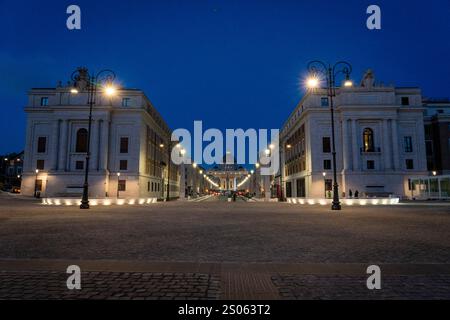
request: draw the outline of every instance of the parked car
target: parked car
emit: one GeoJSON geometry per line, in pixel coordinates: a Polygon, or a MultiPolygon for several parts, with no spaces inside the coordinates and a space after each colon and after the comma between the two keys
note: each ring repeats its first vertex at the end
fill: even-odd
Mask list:
{"type": "Polygon", "coordinates": [[[10,192],[12,193],[19,194],[21,191],[20,187],[15,186],[17,187],[12,187],[11,191],[10,192]]]}

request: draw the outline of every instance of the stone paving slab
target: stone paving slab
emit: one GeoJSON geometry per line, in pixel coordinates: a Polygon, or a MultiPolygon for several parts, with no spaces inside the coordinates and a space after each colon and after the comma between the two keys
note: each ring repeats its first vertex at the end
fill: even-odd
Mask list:
{"type": "MultiPolygon", "coordinates": [[[[247,263],[225,262],[193,262],[181,261],[177,262],[134,260],[84,260],[42,259],[0,259],[0,270],[6,271],[49,270],[64,270],[70,265],[78,265],[85,271],[135,272],[178,272],[205,273],[218,274],[222,272],[241,273],[264,273],[273,274],[280,273],[303,274],[335,274],[356,275],[365,274],[367,267],[373,263],[247,263]]],[[[430,263],[426,264],[422,263],[410,264],[386,263],[375,263],[381,267],[384,274],[398,275],[419,274],[450,274],[450,264],[430,263]]]]}

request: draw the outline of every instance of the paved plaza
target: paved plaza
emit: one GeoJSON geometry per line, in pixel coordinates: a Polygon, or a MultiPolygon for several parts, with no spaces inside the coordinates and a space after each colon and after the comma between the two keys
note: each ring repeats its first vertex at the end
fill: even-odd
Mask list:
{"type": "Polygon", "coordinates": [[[67,299],[238,299],[242,298],[255,299],[381,299],[450,298],[450,205],[437,203],[410,203],[391,206],[344,207],[340,212],[331,211],[328,207],[240,201],[228,203],[221,198],[214,197],[201,202],[178,201],[140,206],[97,206],[88,211],[74,207],[41,205],[33,199],[0,194],[0,299],[16,298],[67,299]],[[79,291],[70,291],[65,287],[66,269],[69,264],[78,264],[82,269],[83,289],[79,291]],[[382,271],[382,290],[370,291],[365,287],[367,265],[379,264],[382,271]]]}

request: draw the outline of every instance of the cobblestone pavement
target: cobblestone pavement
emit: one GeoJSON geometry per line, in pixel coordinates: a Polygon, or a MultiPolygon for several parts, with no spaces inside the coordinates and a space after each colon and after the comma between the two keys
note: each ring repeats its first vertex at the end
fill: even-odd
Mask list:
{"type": "Polygon", "coordinates": [[[358,264],[319,264],[315,265],[289,264],[234,264],[156,263],[128,262],[80,261],[81,275],[81,290],[68,290],[66,282],[71,274],[66,274],[65,269],[73,262],[44,260],[0,260],[0,299],[107,299],[190,300],[211,300],[218,299],[231,300],[242,299],[246,300],[311,299],[365,299],[369,300],[390,299],[450,299],[450,265],[381,265],[381,290],[369,290],[366,285],[368,275],[364,272],[368,265],[358,264]]]}
{"type": "Polygon", "coordinates": [[[272,276],[272,280],[279,291],[281,299],[297,299],[301,300],[318,299],[362,299],[366,300],[397,299],[450,299],[450,275],[408,275],[386,276],[382,277],[381,290],[368,290],[366,284],[367,277],[343,275],[294,275],[276,275],[272,276]]]}
{"type": "Polygon", "coordinates": [[[217,299],[219,295],[219,280],[216,276],[194,273],[174,273],[110,272],[81,272],[82,286],[80,290],[68,290],[66,284],[68,275],[64,273],[51,271],[28,271],[22,272],[0,271],[0,299],[106,299],[163,300],[205,300],[217,299]]]}

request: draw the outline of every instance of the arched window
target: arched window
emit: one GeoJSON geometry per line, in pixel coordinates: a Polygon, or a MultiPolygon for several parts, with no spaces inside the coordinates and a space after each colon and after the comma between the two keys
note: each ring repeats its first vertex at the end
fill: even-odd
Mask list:
{"type": "Polygon", "coordinates": [[[88,131],[84,128],[82,128],[78,130],[76,136],[76,152],[81,152],[79,153],[87,152],[88,136],[88,131]]]}
{"type": "Polygon", "coordinates": [[[373,152],[375,148],[374,147],[374,141],[373,130],[369,128],[365,128],[363,132],[363,148],[364,152],[373,152]]]}

